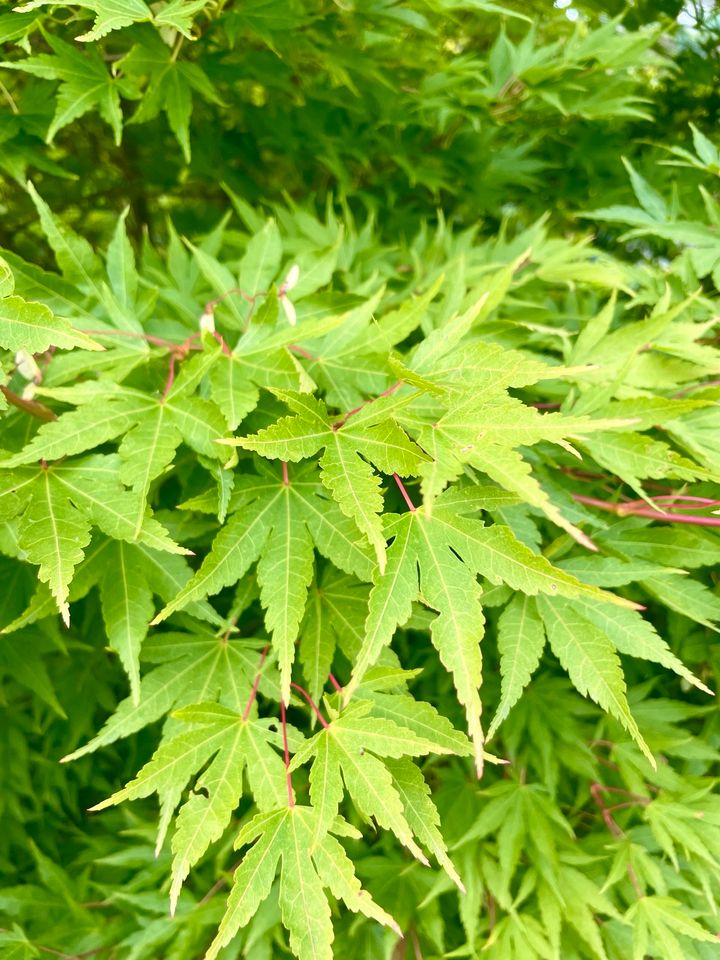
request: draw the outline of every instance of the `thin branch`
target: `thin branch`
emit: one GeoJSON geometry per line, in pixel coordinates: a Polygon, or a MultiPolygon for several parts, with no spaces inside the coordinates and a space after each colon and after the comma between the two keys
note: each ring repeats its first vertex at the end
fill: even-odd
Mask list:
{"type": "Polygon", "coordinates": [[[636,516],[648,518],[660,522],[681,523],[704,526],[720,527],[720,517],[714,517],[700,516],[680,513],[657,511],[648,506],[633,505],[638,502],[624,503],[614,503],[578,494],[572,493],[571,495],[575,501],[602,510],[613,513],[620,517],[627,516],[636,516]]]}
{"type": "Polygon", "coordinates": [[[284,486],[289,486],[289,482],[288,465],[286,461],[282,461],[282,481],[284,486]]]}
{"type": "Polygon", "coordinates": [[[332,672],[328,674],[328,678],[333,686],[337,693],[343,693],[343,687],[339,683],[335,677],[332,672]]]}

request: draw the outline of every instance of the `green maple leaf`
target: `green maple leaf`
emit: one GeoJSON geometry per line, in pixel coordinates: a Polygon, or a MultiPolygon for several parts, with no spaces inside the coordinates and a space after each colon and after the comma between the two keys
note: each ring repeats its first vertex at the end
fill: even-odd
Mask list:
{"type": "Polygon", "coordinates": [[[192,110],[192,96],[194,91],[209,103],[222,104],[213,85],[198,63],[180,59],[174,54],[172,49],[156,34],[147,34],[141,42],[134,45],[130,51],[120,62],[122,69],[131,77],[142,79],[149,78],[143,97],[129,123],[141,123],[152,119],[162,111],[166,114],[170,127],[182,150],[186,162],[190,163],[191,155],[189,127],[192,110]]]}
{"type": "Polygon", "coordinates": [[[381,759],[387,757],[419,756],[430,752],[455,753],[443,737],[435,738],[430,730],[426,730],[427,737],[419,736],[416,732],[389,719],[371,714],[373,704],[369,701],[357,701],[322,729],[296,752],[290,766],[291,771],[312,759],[310,778],[310,800],[317,813],[317,827],[322,833],[330,828],[337,814],[343,795],[343,784],[362,816],[368,820],[372,817],[381,827],[391,830],[408,850],[423,863],[428,862],[413,838],[413,832],[405,816],[402,800],[392,782],[392,776],[381,759]]]}
{"type": "Polygon", "coordinates": [[[39,54],[19,61],[2,63],[1,66],[18,70],[51,80],[60,80],[60,86],[57,93],[55,114],[47,132],[46,141],[51,144],[58,131],[93,109],[97,109],[101,116],[112,128],[116,145],[120,145],[123,119],[119,93],[132,94],[133,90],[126,80],[118,80],[111,75],[98,50],[90,48],[82,52],[52,35],[47,35],[46,39],[55,55],[39,54]]]}
{"type": "Polygon", "coordinates": [[[599,465],[617,475],[642,497],[646,497],[640,479],[660,479],[668,477],[689,481],[700,479],[716,483],[720,481],[720,474],[697,464],[675,451],[667,443],[639,433],[626,432],[613,434],[608,433],[584,442],[583,446],[599,465]]]}
{"type": "MultiPolygon", "coordinates": [[[[242,829],[236,841],[236,848],[254,842],[234,874],[233,885],[218,933],[204,959],[213,960],[220,952],[255,915],[261,903],[268,897],[280,862],[279,904],[283,923],[290,933],[290,948],[299,960],[332,960],[333,931],[330,907],[325,888],[354,912],[363,914],[389,927],[400,935],[400,929],[390,915],[380,908],[361,887],[352,864],[341,845],[320,823],[318,813],[311,807],[292,806],[267,814],[259,814],[242,829]]],[[[355,832],[339,818],[332,826],[332,832],[355,836],[355,832]]]]}
{"type": "MultiPolygon", "coordinates": [[[[152,12],[143,0],[74,0],[69,6],[78,7],[92,11],[95,17],[92,29],[88,32],[76,38],[81,41],[97,41],[110,32],[130,25],[137,22],[148,21],[152,19],[152,12]]],[[[52,4],[55,0],[32,0],[14,8],[17,12],[28,12],[38,8],[52,4]]]]}
{"type": "Polygon", "coordinates": [[[249,437],[234,439],[233,443],[268,458],[295,462],[312,456],[324,448],[320,463],[322,481],[331,492],[345,515],[352,518],[374,547],[379,566],[384,569],[386,551],[380,514],[383,504],[380,479],[372,470],[371,463],[385,473],[406,476],[414,475],[427,457],[388,416],[383,404],[370,404],[344,421],[333,419],[322,401],[309,395],[273,390],[297,415],[285,418],[249,437]]]}
{"type": "Polygon", "coordinates": [[[201,703],[178,710],[173,714],[177,720],[195,727],[164,740],[153,756],[126,787],[91,809],[98,811],[121,802],[158,794],[161,810],[160,826],[157,849],[162,845],[167,827],[186,787],[198,772],[202,769],[187,800],[180,805],[171,844],[173,852],[172,881],[170,893],[171,910],[174,914],[181,887],[191,868],[203,855],[210,845],[223,834],[243,794],[243,775],[247,776],[252,797],[260,812],[281,806],[287,796],[284,763],[273,747],[281,747],[280,736],[273,721],[265,719],[251,719],[249,708],[241,714],[215,703],[201,703]]]}
{"type": "Polygon", "coordinates": [[[5,516],[21,518],[19,545],[30,562],[39,566],[39,578],[48,585],[65,622],[69,622],[69,587],[75,568],[83,559],[85,547],[89,544],[91,527],[95,525],[112,538],[131,541],[135,539],[153,548],[178,553],[188,552],[173,542],[162,525],[142,512],[141,523],[137,526],[138,508],[136,498],[117,481],[113,458],[94,455],[79,461],[52,466],[27,467],[12,471],[0,470],[0,502],[4,501],[5,516]]]}
{"type": "MultiPolygon", "coordinates": [[[[279,315],[279,298],[271,291],[261,306],[252,314],[245,330],[231,352],[220,352],[209,371],[208,379],[211,396],[226,417],[230,429],[236,429],[245,416],[257,406],[260,396],[260,387],[271,388],[300,389],[307,380],[307,375],[289,348],[313,340],[343,323],[345,314],[331,314],[327,316],[299,318],[296,326],[290,326],[279,315]]],[[[272,258],[272,241],[266,239],[264,230],[252,238],[240,267],[240,277],[245,291],[244,275],[248,275],[248,285],[251,290],[273,269],[272,263],[261,259],[265,255],[272,258]],[[264,241],[261,247],[253,246],[256,240],[264,241]]],[[[214,278],[214,288],[221,296],[236,281],[232,274],[214,278]]],[[[238,322],[246,324],[238,310],[238,322]]]]}
{"type": "Polygon", "coordinates": [[[346,314],[341,326],[324,337],[314,345],[314,355],[309,358],[306,368],[313,379],[324,390],[327,403],[345,410],[357,406],[368,396],[379,395],[388,384],[388,378],[398,379],[397,370],[388,354],[394,346],[412,333],[419,325],[428,306],[437,294],[442,282],[442,277],[427,292],[415,298],[408,298],[396,309],[376,320],[375,313],[385,290],[380,290],[371,298],[346,314]]]}
{"type": "Polygon", "coordinates": [[[717,936],[708,931],[688,914],[686,905],[669,896],[654,895],[641,897],[632,905],[625,915],[625,919],[633,925],[633,960],[640,960],[649,955],[651,950],[662,951],[662,956],[670,960],[684,960],[687,954],[682,941],[678,939],[677,934],[697,942],[717,943],[717,936]]]}
{"type": "MultiPolygon", "coordinates": [[[[215,699],[236,712],[244,711],[258,668],[258,655],[263,641],[234,639],[223,634],[214,634],[199,625],[194,633],[166,633],[151,635],[143,646],[141,660],[159,665],[142,677],[138,701],[131,696],[123,700],[96,736],[87,743],[62,759],[69,762],[126,737],[161,718],[172,710],[191,704],[215,699]]],[[[265,660],[260,689],[266,695],[277,696],[278,689],[271,665],[265,660]]]]}
{"type": "Polygon", "coordinates": [[[353,524],[325,494],[318,481],[315,463],[290,469],[286,483],[279,468],[265,467],[261,477],[244,476],[233,514],[215,539],[211,549],[196,574],[175,599],[162,610],[154,622],[158,622],[189,603],[215,593],[241,579],[253,562],[257,561],[261,603],[266,608],[266,625],[271,632],[281,669],[283,696],[288,698],[295,643],[305,609],[308,588],[313,576],[313,551],[314,547],[339,568],[367,580],[372,576],[372,560],[367,546],[358,537],[353,524]]]}
{"type": "Polygon", "coordinates": [[[470,735],[475,745],[475,760],[479,771],[483,764],[480,688],[482,677],[481,642],[484,622],[478,573],[495,583],[505,582],[512,588],[531,595],[546,593],[555,596],[587,595],[627,603],[563,573],[519,541],[508,527],[498,524],[489,527],[466,515],[476,511],[481,500],[474,490],[449,490],[438,499],[430,516],[420,509],[401,515],[385,515],[385,534],[393,539],[385,573],[377,576],[370,600],[363,645],[356,660],[346,697],[350,697],[383,648],[390,642],[397,627],[409,619],[413,601],[420,599],[439,614],[431,626],[431,638],[444,666],[452,674],[460,703],[465,707],[470,735]]]}
{"type": "Polygon", "coordinates": [[[222,448],[215,442],[227,433],[224,418],[212,402],[199,397],[187,396],[186,381],[178,377],[177,385],[164,397],[157,398],[140,391],[106,382],[94,382],[75,388],[51,388],[41,391],[42,395],[78,403],[77,408],[42,426],[22,451],[7,458],[3,465],[13,467],[37,460],[54,461],[66,456],[77,454],[122,436],[118,451],[121,464],[119,474],[121,481],[131,487],[137,496],[138,510],[135,523],[139,535],[151,483],[172,462],[176,449],[183,441],[202,456],[225,460],[222,448]],[[90,416],[87,411],[96,404],[101,404],[101,409],[90,416]]]}

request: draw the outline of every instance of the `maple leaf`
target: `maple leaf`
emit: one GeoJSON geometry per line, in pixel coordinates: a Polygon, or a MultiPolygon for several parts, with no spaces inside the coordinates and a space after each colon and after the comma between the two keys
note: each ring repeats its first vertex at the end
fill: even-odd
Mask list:
{"type": "Polygon", "coordinates": [[[232,443],[268,458],[295,462],[312,456],[324,448],[320,463],[322,481],[331,492],[345,515],[352,518],[374,547],[380,568],[384,569],[386,552],[380,514],[383,504],[380,479],[373,472],[371,463],[385,473],[403,476],[415,475],[420,465],[428,458],[388,416],[382,404],[371,404],[344,420],[333,419],[322,401],[309,395],[273,390],[297,415],[285,418],[249,437],[233,439],[232,443]]]}
{"type": "Polygon", "coordinates": [[[707,930],[691,916],[679,901],[669,896],[654,895],[641,897],[627,911],[625,919],[633,925],[633,949],[632,960],[642,960],[652,949],[660,951],[669,960],[682,960],[687,954],[677,934],[694,941],[717,944],[717,936],[707,930]]]}
{"type": "Polygon", "coordinates": [[[46,141],[51,144],[58,131],[91,110],[96,109],[113,130],[116,145],[120,144],[122,133],[122,110],[120,104],[120,93],[133,96],[134,90],[127,80],[117,79],[110,74],[98,51],[91,48],[81,52],[58,38],[48,35],[47,42],[56,55],[40,54],[14,62],[3,62],[0,66],[19,70],[47,79],[60,81],[56,102],[55,114],[47,132],[46,141]]]}
{"type": "Polygon", "coordinates": [[[138,536],[151,482],[172,462],[176,450],[182,441],[203,456],[224,460],[222,449],[216,443],[226,432],[225,420],[212,402],[198,397],[186,396],[185,381],[179,377],[176,385],[166,396],[158,398],[137,390],[107,382],[95,382],[77,387],[40,390],[41,395],[78,403],[77,409],[61,414],[55,421],[43,425],[20,453],[10,456],[0,465],[12,467],[38,460],[53,461],[69,455],[81,453],[102,443],[122,436],[118,451],[121,463],[119,473],[121,481],[134,489],[138,505],[135,525],[138,536]],[[101,404],[102,409],[89,418],[87,411],[88,405],[101,404]]]}
{"type": "MultiPolygon", "coordinates": [[[[292,806],[267,814],[259,814],[240,830],[235,847],[254,843],[233,876],[233,885],[217,935],[205,956],[205,960],[213,960],[220,952],[253,917],[261,903],[268,897],[280,862],[279,904],[283,923],[290,933],[290,948],[299,960],[333,960],[332,944],[334,936],[328,899],[324,891],[328,889],[352,911],[369,917],[401,934],[400,929],[391,916],[379,907],[361,887],[350,861],[341,845],[326,828],[320,826],[318,813],[311,807],[292,806]]],[[[348,835],[356,833],[338,818],[332,825],[332,832],[348,835]]]]}
{"type": "Polygon", "coordinates": [[[171,817],[191,779],[204,768],[187,800],[180,806],[171,843],[173,852],[172,881],[170,892],[171,910],[174,914],[181,887],[191,868],[226,828],[243,794],[243,775],[247,776],[252,797],[260,812],[270,810],[282,804],[287,797],[284,762],[272,746],[280,747],[280,737],[274,722],[266,719],[250,719],[251,700],[242,715],[217,703],[200,703],[177,710],[173,715],[177,720],[195,727],[164,740],[152,757],[126,787],[90,809],[98,811],[121,802],[159,794],[161,813],[157,850],[161,847],[171,817]]]}
{"type": "Polygon", "coordinates": [[[8,517],[20,517],[22,524],[19,542],[29,561],[39,566],[39,579],[48,584],[65,622],[69,622],[68,593],[74,570],[84,556],[84,549],[89,544],[91,527],[95,525],[112,538],[131,541],[135,539],[153,548],[178,553],[189,553],[172,541],[162,525],[143,511],[139,529],[136,521],[138,510],[136,498],[117,481],[116,459],[101,455],[92,455],[78,461],[51,466],[24,467],[14,471],[0,470],[0,501],[5,500],[8,517]]]}
{"type": "MultiPolygon", "coordinates": [[[[279,299],[272,290],[267,295],[261,306],[251,313],[247,325],[232,351],[220,351],[208,373],[210,395],[225,415],[230,429],[236,429],[239,424],[258,404],[261,387],[269,388],[304,389],[303,384],[313,385],[290,348],[305,350],[300,344],[317,338],[344,323],[345,313],[316,317],[300,317],[293,328],[279,318],[279,299]]],[[[265,277],[274,273],[274,232],[267,229],[274,225],[271,220],[250,242],[239,268],[244,290],[255,290],[265,277]]],[[[228,289],[227,283],[234,283],[234,276],[214,277],[214,288],[221,294],[228,289]]],[[[238,311],[239,322],[245,323],[238,311]]],[[[206,265],[204,272],[210,273],[206,265]]]]}
{"type": "MultiPolygon", "coordinates": [[[[186,162],[190,163],[191,155],[189,127],[192,110],[192,95],[195,91],[207,102],[218,104],[223,103],[200,64],[191,61],[179,59],[157,34],[148,33],[121,60],[121,67],[129,76],[148,81],[142,100],[128,123],[141,123],[151,120],[162,111],[166,114],[170,127],[182,150],[186,162]]],[[[170,12],[167,4],[163,11],[166,15],[170,12]]],[[[175,10],[179,12],[176,3],[175,10]]]]}
{"type": "Polygon", "coordinates": [[[431,638],[444,666],[452,674],[459,700],[465,708],[470,735],[475,745],[475,761],[479,772],[483,763],[480,688],[482,677],[481,642],[484,622],[481,604],[481,589],[476,579],[479,573],[494,583],[506,582],[511,588],[532,595],[544,592],[554,596],[588,595],[622,604],[629,603],[585,584],[552,566],[544,557],[534,553],[517,539],[508,526],[497,524],[487,527],[481,521],[467,516],[482,506],[482,494],[472,489],[450,489],[437,500],[429,517],[425,511],[413,509],[402,515],[385,515],[385,534],[392,539],[385,573],[377,576],[371,593],[363,645],[353,667],[353,675],[344,695],[349,698],[396,630],[410,618],[413,601],[420,599],[438,614],[431,627],[431,638]]]}
{"type": "Polygon", "coordinates": [[[406,848],[423,863],[428,862],[414,840],[412,831],[405,817],[402,801],[392,782],[392,777],[380,757],[418,756],[431,752],[446,753],[455,752],[444,739],[432,737],[431,731],[427,730],[428,738],[419,736],[416,732],[389,719],[371,714],[373,704],[368,701],[357,701],[322,729],[296,752],[289,767],[290,771],[313,759],[310,775],[310,800],[317,813],[317,828],[321,833],[329,829],[337,814],[343,795],[343,782],[358,811],[368,820],[372,817],[380,826],[392,831],[406,848]]]}
{"type": "Polygon", "coordinates": [[[233,514],[217,536],[208,554],[195,575],[174,600],[167,604],[153,622],[159,622],[191,602],[215,593],[241,579],[256,560],[261,603],[266,608],[266,620],[280,664],[283,696],[287,701],[295,646],[305,608],[308,588],[313,576],[313,551],[314,547],[339,568],[367,580],[372,575],[372,560],[367,546],[358,537],[354,525],[325,494],[317,479],[317,468],[313,463],[294,468],[285,475],[278,469],[264,468],[261,476],[246,475],[235,502],[233,514]]]}
{"type": "MultiPolygon", "coordinates": [[[[141,660],[159,665],[142,677],[138,699],[128,697],[120,702],[115,712],[92,740],[61,759],[69,763],[129,735],[156,721],[171,711],[191,704],[215,699],[236,712],[244,710],[252,689],[258,666],[258,653],[263,645],[262,641],[232,638],[212,633],[198,624],[194,632],[181,633],[171,632],[152,635],[143,645],[141,660]]],[[[271,664],[265,660],[260,688],[266,695],[277,694],[277,685],[272,678],[271,664]],[[269,671],[271,679],[266,681],[269,671]]]]}
{"type": "MultiPolygon", "coordinates": [[[[143,0],[75,0],[70,6],[78,7],[92,11],[95,17],[92,29],[88,32],[76,38],[81,41],[94,41],[100,39],[110,32],[130,25],[137,22],[148,21],[152,19],[152,12],[143,0]]],[[[32,0],[14,8],[17,12],[27,12],[54,3],[54,0],[32,0]]]]}

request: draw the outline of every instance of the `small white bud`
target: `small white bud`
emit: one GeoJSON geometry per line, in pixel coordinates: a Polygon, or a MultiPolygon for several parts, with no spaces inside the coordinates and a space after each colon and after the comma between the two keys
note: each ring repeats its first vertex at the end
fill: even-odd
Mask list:
{"type": "Polygon", "coordinates": [[[289,301],[287,297],[283,295],[279,298],[287,319],[291,326],[295,326],[297,322],[295,306],[289,301]]]}
{"type": "Polygon", "coordinates": [[[25,379],[37,383],[42,382],[42,373],[32,354],[24,350],[18,350],[15,356],[15,364],[17,372],[25,379]]]}
{"type": "Polygon", "coordinates": [[[199,329],[203,332],[214,333],[215,331],[214,313],[212,309],[208,310],[207,307],[201,316],[199,322],[199,329]]]}
{"type": "Polygon", "coordinates": [[[296,286],[300,276],[300,269],[298,264],[293,264],[290,268],[286,277],[281,285],[279,293],[281,297],[296,286]]]}

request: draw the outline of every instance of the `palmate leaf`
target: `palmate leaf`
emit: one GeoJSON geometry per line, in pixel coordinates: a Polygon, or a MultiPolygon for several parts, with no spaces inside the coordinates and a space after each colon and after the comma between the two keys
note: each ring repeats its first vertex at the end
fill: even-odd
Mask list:
{"type": "Polygon", "coordinates": [[[416,509],[402,515],[386,515],[386,535],[394,538],[388,552],[388,567],[383,575],[377,575],[370,599],[364,640],[345,694],[348,699],[397,629],[409,619],[412,601],[419,599],[439,614],[431,625],[431,638],[444,666],[452,674],[460,702],[465,707],[470,735],[475,745],[475,760],[479,772],[483,763],[483,735],[480,722],[481,704],[478,691],[482,680],[481,640],[483,633],[481,590],[475,579],[479,573],[494,583],[506,582],[511,588],[532,595],[546,593],[555,596],[587,595],[621,604],[628,603],[563,573],[519,541],[508,527],[497,525],[489,527],[466,515],[476,512],[482,500],[474,490],[450,489],[436,501],[431,515],[416,509]]]}
{"type": "MultiPolygon", "coordinates": [[[[159,35],[150,32],[145,34],[140,42],[135,44],[121,61],[122,68],[127,75],[143,80],[150,79],[136,111],[129,122],[140,123],[151,120],[161,111],[165,112],[170,127],[183,152],[185,161],[189,163],[191,158],[190,121],[192,113],[193,93],[198,93],[207,102],[221,104],[220,96],[199,63],[181,59],[173,55],[172,48],[163,42],[159,35]]],[[[171,4],[167,4],[163,12],[170,12],[171,4]]],[[[175,14],[180,12],[176,3],[175,14]]],[[[86,36],[78,39],[90,39],[86,36]]]]}
{"type": "Polygon", "coordinates": [[[370,701],[357,701],[335,718],[297,751],[290,765],[291,772],[312,758],[310,777],[310,798],[317,815],[318,836],[330,829],[336,817],[343,794],[343,784],[363,818],[373,818],[380,826],[392,831],[406,848],[423,863],[428,862],[413,838],[413,832],[406,818],[401,797],[393,785],[391,773],[379,758],[423,755],[431,752],[450,753],[456,751],[442,738],[435,738],[429,730],[427,739],[387,718],[375,715],[370,701]]]}
{"type": "MultiPolygon", "coordinates": [[[[400,935],[400,929],[390,915],[380,908],[361,887],[343,847],[319,821],[318,813],[311,807],[292,806],[267,814],[259,814],[242,829],[236,841],[236,848],[254,842],[234,874],[233,885],[219,931],[203,960],[213,960],[220,952],[255,915],[261,903],[268,897],[280,862],[279,904],[283,923],[290,933],[290,948],[298,960],[333,960],[332,942],[334,938],[330,907],[325,888],[354,912],[363,914],[389,927],[400,935]]],[[[355,832],[339,818],[332,826],[333,832],[344,834],[355,832]]]]}
{"type": "Polygon", "coordinates": [[[120,91],[129,92],[127,82],[119,81],[110,74],[98,51],[91,48],[81,52],[58,38],[48,35],[47,41],[55,55],[43,54],[25,58],[19,61],[2,63],[1,67],[15,69],[48,79],[61,81],[57,95],[55,115],[47,132],[47,142],[51,143],[58,131],[91,110],[96,109],[113,130],[116,146],[120,143],[122,132],[122,110],[120,104],[120,91]]]}
{"type": "Polygon", "coordinates": [[[179,381],[178,388],[165,398],[157,398],[140,391],[107,383],[92,384],[87,389],[59,388],[42,391],[44,395],[77,402],[79,407],[42,426],[22,451],[7,458],[2,465],[12,467],[39,459],[49,461],[85,451],[122,435],[118,451],[121,460],[120,479],[134,490],[138,506],[134,521],[136,536],[140,535],[150,484],[171,463],[177,447],[183,441],[200,455],[218,460],[225,459],[222,448],[216,443],[227,433],[224,418],[212,402],[199,397],[186,396],[179,381]]]}
{"type": "MultiPolygon", "coordinates": [[[[94,15],[95,19],[92,30],[76,38],[82,41],[95,41],[100,39],[110,32],[130,25],[137,22],[152,20],[152,14],[149,8],[143,0],[75,0],[67,6],[74,6],[91,11],[94,15]]],[[[54,0],[32,0],[14,8],[19,12],[31,11],[54,2],[54,0]]]]}
{"type": "Polygon", "coordinates": [[[125,788],[91,809],[98,811],[124,801],[158,794],[161,807],[161,820],[158,850],[162,843],[167,825],[187,785],[200,769],[204,769],[188,799],[180,806],[172,842],[173,860],[170,900],[173,915],[182,885],[191,868],[203,855],[209,846],[222,835],[243,794],[243,775],[247,776],[252,797],[260,812],[277,808],[286,800],[285,768],[282,760],[272,747],[281,747],[281,740],[274,723],[269,720],[250,719],[247,709],[242,715],[219,704],[202,703],[177,710],[174,715],[179,720],[194,727],[163,741],[151,759],[125,788]]]}
{"type": "Polygon", "coordinates": [[[345,515],[352,518],[374,548],[380,568],[384,570],[386,553],[380,514],[383,504],[379,478],[372,470],[371,463],[385,473],[406,476],[416,475],[419,465],[429,459],[387,415],[382,405],[364,410],[362,416],[350,417],[344,421],[333,420],[323,402],[309,395],[273,390],[295,412],[295,416],[285,418],[252,436],[234,439],[233,443],[268,458],[295,462],[311,457],[324,448],[320,461],[322,481],[330,491],[345,515]]]}
{"type": "Polygon", "coordinates": [[[650,950],[662,951],[662,956],[668,960],[684,960],[687,954],[682,941],[678,939],[678,934],[693,941],[717,944],[717,936],[711,933],[689,915],[685,906],[672,897],[656,895],[641,897],[631,906],[626,915],[626,919],[633,924],[633,949],[632,960],[641,960],[648,955],[650,950]]]}
{"type": "MultiPolygon", "coordinates": [[[[200,628],[194,633],[165,633],[150,637],[143,646],[142,659],[159,665],[142,677],[138,702],[131,697],[124,699],[96,736],[87,743],[62,759],[69,762],[126,737],[161,718],[174,709],[201,702],[216,700],[236,712],[242,712],[246,706],[258,668],[263,641],[235,639],[200,628]]],[[[278,695],[278,688],[272,665],[265,660],[260,689],[267,695],[278,695]]]]}
{"type": "MultiPolygon", "coordinates": [[[[246,329],[231,352],[221,352],[209,372],[208,378],[211,396],[226,417],[230,429],[235,429],[248,413],[256,407],[260,398],[260,387],[294,390],[301,389],[307,375],[291,351],[292,346],[321,336],[344,322],[344,314],[335,314],[301,317],[295,327],[289,326],[279,315],[279,298],[271,291],[251,315],[246,329]]],[[[240,267],[244,292],[243,269],[250,269],[250,290],[272,268],[271,264],[255,259],[272,253],[263,247],[253,248],[255,241],[263,239],[264,230],[252,238],[240,267]],[[251,262],[244,263],[248,256],[251,262]]],[[[231,275],[212,284],[220,297],[227,289],[225,279],[233,283],[235,278],[231,275]]],[[[242,315],[238,309],[239,323],[244,324],[242,315]]]]}
{"type": "Polygon", "coordinates": [[[245,483],[238,492],[233,514],[216,538],[210,551],[192,580],[160,613],[154,622],[159,622],[191,602],[213,594],[241,579],[256,560],[261,603],[266,608],[266,620],[280,664],[283,698],[288,699],[295,644],[305,609],[308,588],[313,576],[313,552],[315,548],[341,570],[367,580],[371,577],[373,564],[368,546],[359,539],[353,524],[325,494],[318,481],[316,465],[310,464],[287,469],[287,483],[279,467],[263,469],[262,476],[244,476],[245,483]]]}
{"type": "MultiPolygon", "coordinates": [[[[112,457],[93,455],[79,461],[53,466],[26,467],[13,471],[0,470],[1,500],[7,517],[19,516],[22,524],[19,542],[29,561],[38,565],[40,580],[48,584],[65,622],[69,622],[68,593],[74,570],[84,556],[84,549],[90,541],[91,526],[95,525],[112,538],[131,541],[135,539],[138,510],[136,498],[118,483],[112,457]]],[[[144,514],[138,532],[138,541],[152,548],[177,553],[188,552],[173,542],[162,525],[144,514]]]]}

